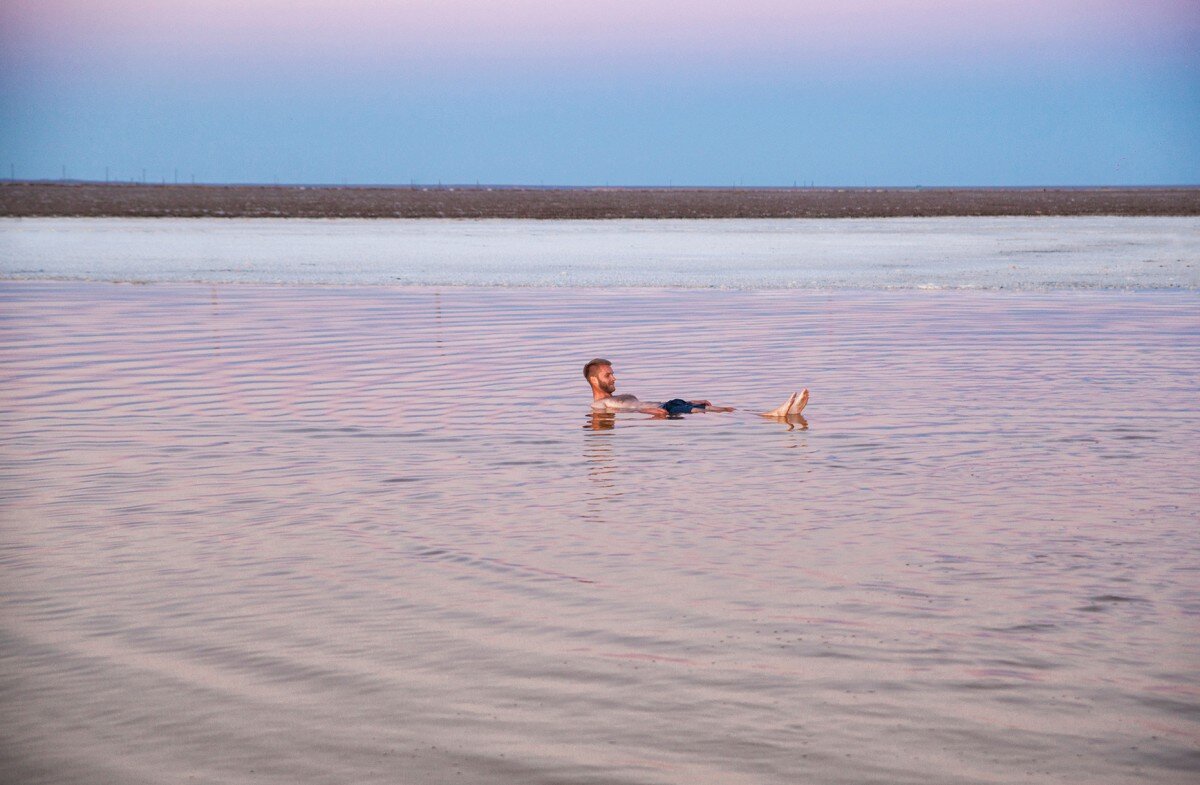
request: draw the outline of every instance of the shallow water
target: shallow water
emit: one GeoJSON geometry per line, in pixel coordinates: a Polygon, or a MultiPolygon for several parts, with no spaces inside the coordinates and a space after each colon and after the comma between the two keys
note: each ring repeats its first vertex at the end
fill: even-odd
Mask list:
{"type": "Polygon", "coordinates": [[[6,282],[0,286],[3,621],[0,766],[27,782],[471,782],[756,783],[1189,782],[1200,769],[1199,565],[1200,319],[1195,293],[802,292],[277,287],[6,282]],[[654,399],[703,396],[744,410],[665,421],[591,418],[580,366],[595,354],[615,360],[621,390],[654,399]],[[806,427],[754,417],[804,384],[814,390],[806,427]]]}
{"type": "Polygon", "coordinates": [[[753,289],[1200,289],[1200,217],[1067,217],[1027,216],[1002,218],[766,219],[678,220],[516,220],[0,218],[0,279],[61,279],[136,282],[218,282],[359,285],[437,285],[575,287],[671,287],[753,289]]]}

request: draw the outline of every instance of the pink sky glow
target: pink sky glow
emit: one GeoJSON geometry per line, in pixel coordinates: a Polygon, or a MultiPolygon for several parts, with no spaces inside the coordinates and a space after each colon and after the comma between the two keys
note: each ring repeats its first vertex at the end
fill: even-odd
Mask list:
{"type": "Polygon", "coordinates": [[[851,62],[971,55],[1003,59],[1082,56],[1102,59],[1110,52],[1185,50],[1200,34],[1200,4],[1192,0],[1068,0],[876,1],[750,0],[627,0],[576,4],[542,0],[511,0],[502,3],[473,0],[346,0],[336,3],[311,0],[116,0],[8,0],[0,11],[3,45],[21,61],[167,58],[174,60],[235,59],[242,62],[348,61],[391,62],[432,58],[438,61],[503,59],[633,60],[654,62],[663,58],[693,61],[708,58],[770,62],[818,59],[851,62]]]}

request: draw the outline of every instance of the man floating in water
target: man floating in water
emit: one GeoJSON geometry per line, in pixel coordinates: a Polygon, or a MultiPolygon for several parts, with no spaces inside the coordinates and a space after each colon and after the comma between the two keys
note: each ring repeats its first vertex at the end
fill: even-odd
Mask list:
{"type": "MultiPolygon", "coordinates": [[[[734,411],[733,407],[714,406],[710,401],[674,399],[663,403],[642,401],[632,394],[615,395],[616,379],[611,362],[597,357],[584,366],[584,375],[593,390],[592,410],[599,412],[639,412],[658,417],[670,417],[696,412],[727,412],[734,411]]],[[[784,404],[768,412],[762,412],[760,416],[776,418],[799,417],[809,400],[809,392],[807,388],[798,393],[793,393],[784,404]]]]}

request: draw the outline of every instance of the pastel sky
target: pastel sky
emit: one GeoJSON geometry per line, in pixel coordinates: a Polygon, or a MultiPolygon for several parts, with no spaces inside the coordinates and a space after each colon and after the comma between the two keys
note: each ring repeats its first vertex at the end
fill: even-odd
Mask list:
{"type": "Polygon", "coordinates": [[[771,185],[1095,185],[1200,183],[1200,0],[920,0],[819,2],[770,0],[611,1],[355,0],[3,0],[0,17],[0,176],[127,180],[216,182],[771,185]]]}

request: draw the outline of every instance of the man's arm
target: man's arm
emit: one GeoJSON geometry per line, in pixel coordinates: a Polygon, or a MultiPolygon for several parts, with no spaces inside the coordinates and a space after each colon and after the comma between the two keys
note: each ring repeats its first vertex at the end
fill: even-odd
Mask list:
{"type": "Polygon", "coordinates": [[[734,407],[728,407],[716,406],[707,400],[694,400],[689,402],[692,406],[703,407],[703,411],[714,412],[731,412],[735,410],[734,407]]]}

